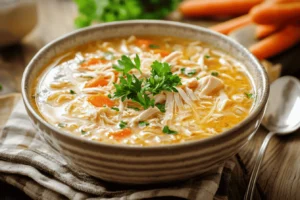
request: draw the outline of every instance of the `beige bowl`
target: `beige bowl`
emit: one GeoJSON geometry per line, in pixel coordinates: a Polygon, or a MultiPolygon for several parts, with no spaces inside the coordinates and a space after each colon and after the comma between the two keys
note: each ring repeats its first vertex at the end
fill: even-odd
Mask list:
{"type": "Polygon", "coordinates": [[[50,144],[55,148],[59,150],[69,163],[74,166],[93,176],[98,177],[104,180],[122,183],[141,184],[172,181],[186,179],[193,176],[201,174],[219,166],[227,159],[236,154],[251,138],[259,127],[266,105],[269,89],[267,75],[263,68],[254,57],[246,49],[236,42],[225,36],[204,28],[175,22],[146,20],[144,21],[129,21],[104,24],[80,30],[67,35],[56,40],[41,49],[32,60],[27,67],[23,76],[22,87],[22,94],[27,111],[34,125],[39,131],[40,135],[50,144]],[[229,53],[244,64],[248,70],[253,83],[256,96],[254,108],[249,116],[243,121],[231,129],[219,135],[205,139],[180,144],[150,147],[136,147],[121,145],[112,145],[83,139],[62,131],[46,122],[35,109],[34,103],[31,98],[32,91],[32,87],[38,75],[44,66],[55,56],[79,45],[85,44],[91,41],[115,37],[128,36],[131,35],[151,35],[172,36],[204,41],[219,49],[229,53]]]}

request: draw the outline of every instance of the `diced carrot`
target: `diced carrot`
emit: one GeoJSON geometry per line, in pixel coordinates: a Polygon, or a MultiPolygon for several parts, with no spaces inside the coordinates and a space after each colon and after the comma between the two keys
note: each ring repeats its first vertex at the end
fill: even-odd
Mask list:
{"type": "Polygon", "coordinates": [[[81,66],[83,67],[87,67],[91,65],[100,64],[98,63],[103,63],[103,64],[107,62],[105,59],[93,58],[89,59],[89,60],[82,63],[81,66]]]}
{"type": "Polygon", "coordinates": [[[256,5],[263,2],[263,0],[208,0],[206,1],[195,0],[191,1],[184,1],[179,5],[180,10],[184,16],[193,17],[200,16],[231,15],[239,15],[248,13],[249,10],[256,5]]]}
{"type": "Polygon", "coordinates": [[[250,51],[259,59],[264,59],[275,55],[293,46],[299,42],[300,42],[300,26],[292,25],[288,26],[282,30],[266,38],[255,44],[250,47],[250,51]]]}
{"type": "Polygon", "coordinates": [[[110,107],[114,106],[114,102],[106,96],[102,94],[96,94],[98,95],[93,95],[88,97],[88,101],[92,104],[97,107],[103,107],[105,105],[109,107],[110,107]]]}
{"type": "Polygon", "coordinates": [[[250,15],[252,16],[252,20],[256,23],[261,24],[283,24],[287,22],[295,21],[300,19],[300,2],[291,2],[293,3],[289,3],[283,4],[285,3],[277,4],[263,4],[256,6],[252,9],[251,8],[250,15]]]}
{"type": "Polygon", "coordinates": [[[100,76],[91,80],[86,83],[85,88],[96,87],[101,86],[105,86],[109,83],[108,82],[103,76],[100,76]]]}
{"type": "Polygon", "coordinates": [[[160,49],[156,49],[152,51],[156,54],[160,53],[159,54],[163,57],[167,56],[171,53],[170,52],[165,50],[160,49]]]}
{"type": "Polygon", "coordinates": [[[211,29],[218,32],[225,34],[227,34],[232,31],[238,28],[246,25],[251,23],[251,17],[248,15],[245,15],[223,22],[209,28],[211,29]]]}
{"type": "Polygon", "coordinates": [[[259,39],[264,38],[274,33],[279,30],[281,26],[279,25],[275,25],[276,24],[272,25],[257,25],[255,34],[256,38],[257,38],[259,39]]]}
{"type": "Polygon", "coordinates": [[[127,137],[131,135],[132,133],[131,129],[127,128],[124,129],[116,132],[111,133],[113,134],[112,135],[114,138],[115,139],[119,140],[125,138],[123,137],[127,137]]]}
{"type": "Polygon", "coordinates": [[[151,44],[153,43],[152,40],[141,39],[137,39],[135,42],[137,46],[141,46],[145,45],[147,47],[151,44]]]}

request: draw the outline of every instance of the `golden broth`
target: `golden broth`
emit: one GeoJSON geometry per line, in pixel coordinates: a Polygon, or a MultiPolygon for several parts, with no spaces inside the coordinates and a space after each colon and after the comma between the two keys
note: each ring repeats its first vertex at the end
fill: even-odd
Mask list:
{"type": "Polygon", "coordinates": [[[251,110],[255,96],[254,91],[243,65],[227,54],[219,51],[202,42],[170,37],[139,37],[131,36],[127,38],[119,38],[94,42],[74,49],[56,58],[52,62],[40,76],[35,87],[35,102],[40,113],[49,123],[61,129],[77,136],[106,143],[146,146],[181,143],[181,142],[205,138],[219,134],[239,123],[248,116],[251,110]],[[134,75],[140,80],[145,80],[152,76],[152,62],[168,63],[173,76],[179,76],[182,83],[176,87],[176,91],[161,91],[157,94],[146,93],[155,103],[154,107],[145,108],[139,103],[127,98],[123,99],[114,97],[116,90],[115,84],[120,84],[120,78],[129,79],[127,75],[115,70],[114,65],[120,66],[118,62],[124,54],[132,60],[138,55],[140,59],[140,72],[136,69],[131,69],[127,74],[134,75]]]}

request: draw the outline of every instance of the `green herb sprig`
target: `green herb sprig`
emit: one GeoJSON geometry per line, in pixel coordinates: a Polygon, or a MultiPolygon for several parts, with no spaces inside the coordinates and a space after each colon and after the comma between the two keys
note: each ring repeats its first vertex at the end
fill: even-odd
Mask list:
{"type": "MultiPolygon", "coordinates": [[[[117,60],[119,65],[115,65],[114,68],[118,71],[123,73],[123,76],[120,77],[120,84],[114,84],[116,90],[114,93],[113,98],[119,98],[123,101],[126,99],[130,99],[135,102],[139,103],[145,109],[156,106],[154,105],[155,101],[153,97],[163,91],[168,91],[177,92],[176,86],[181,85],[181,78],[177,75],[173,75],[171,71],[171,67],[168,63],[164,63],[156,61],[152,62],[151,68],[152,68],[150,77],[148,78],[139,79],[134,75],[127,73],[132,69],[138,69],[140,72],[140,59],[138,55],[134,58],[134,64],[128,56],[122,55],[121,60],[117,60]]],[[[161,111],[160,106],[157,106],[161,111]]]]}

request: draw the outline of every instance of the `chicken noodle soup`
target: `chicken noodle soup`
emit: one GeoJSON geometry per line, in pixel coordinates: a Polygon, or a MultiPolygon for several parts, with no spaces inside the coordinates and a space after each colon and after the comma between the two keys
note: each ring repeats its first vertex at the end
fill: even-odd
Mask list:
{"type": "Polygon", "coordinates": [[[37,107],[41,115],[51,124],[63,130],[80,137],[105,143],[147,146],[182,143],[186,141],[197,140],[220,134],[236,125],[248,116],[255,98],[254,89],[243,65],[227,54],[219,51],[202,42],[170,37],[139,37],[132,36],[125,38],[118,38],[94,42],[74,49],[54,59],[38,79],[34,94],[37,107]]]}

